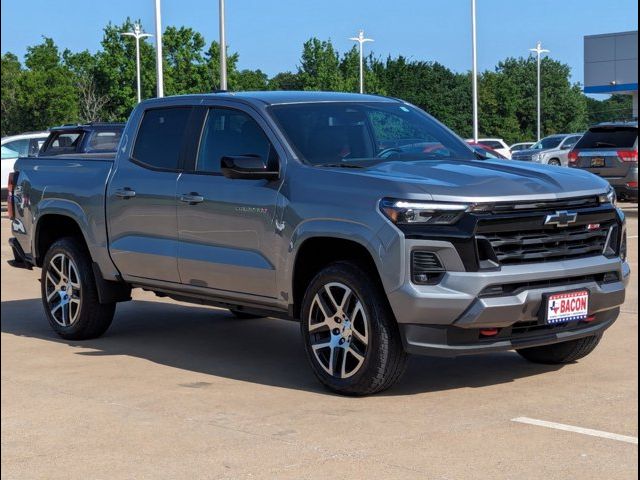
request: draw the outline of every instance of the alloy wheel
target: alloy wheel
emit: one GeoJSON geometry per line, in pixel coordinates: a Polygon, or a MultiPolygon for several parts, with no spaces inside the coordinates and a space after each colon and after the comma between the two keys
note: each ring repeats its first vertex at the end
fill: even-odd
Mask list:
{"type": "Polygon", "coordinates": [[[361,301],[353,290],[344,284],[337,282],[324,284],[314,296],[309,313],[308,326],[312,352],[319,365],[331,376],[342,379],[351,377],[359,371],[365,360],[369,346],[369,322],[361,301]]]}
{"type": "Polygon", "coordinates": [[[67,255],[60,253],[52,258],[47,267],[45,282],[46,300],[50,313],[55,322],[64,327],[72,326],[79,318],[81,303],[81,288],[80,279],[76,265],[67,255]]]}

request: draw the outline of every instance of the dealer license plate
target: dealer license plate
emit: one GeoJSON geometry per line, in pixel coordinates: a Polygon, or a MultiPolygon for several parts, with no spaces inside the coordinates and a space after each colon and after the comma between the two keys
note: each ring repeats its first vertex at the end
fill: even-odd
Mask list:
{"type": "Polygon", "coordinates": [[[581,290],[579,291],[567,292],[555,294],[551,294],[547,296],[546,309],[546,324],[556,324],[574,321],[584,320],[588,317],[589,297],[589,290],[581,290]]]}
{"type": "Polygon", "coordinates": [[[595,157],[591,158],[591,167],[596,168],[598,168],[605,167],[606,163],[604,157],[595,157]]]}

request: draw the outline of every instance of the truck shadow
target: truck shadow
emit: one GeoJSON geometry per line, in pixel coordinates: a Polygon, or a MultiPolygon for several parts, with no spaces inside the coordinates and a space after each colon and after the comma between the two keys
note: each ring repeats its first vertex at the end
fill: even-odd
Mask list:
{"type": "MultiPolygon", "coordinates": [[[[78,355],[93,356],[125,355],[144,359],[163,365],[216,376],[261,384],[320,393],[326,392],[315,379],[307,363],[297,323],[272,319],[238,320],[222,310],[148,301],[134,301],[118,305],[115,319],[110,329],[102,338],[80,342],[63,340],[55,335],[47,323],[39,299],[2,301],[1,328],[3,333],[45,340],[94,350],[77,352],[78,355]]],[[[529,364],[513,352],[447,359],[415,356],[411,358],[407,372],[399,384],[382,395],[397,396],[472,387],[476,388],[510,382],[522,378],[552,371],[558,367],[529,364]]]]}

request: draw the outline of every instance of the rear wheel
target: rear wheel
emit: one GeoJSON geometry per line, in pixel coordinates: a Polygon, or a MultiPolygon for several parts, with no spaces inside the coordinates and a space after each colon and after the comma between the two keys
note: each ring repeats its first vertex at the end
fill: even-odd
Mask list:
{"type": "Polygon", "coordinates": [[[372,276],[355,264],[347,262],[335,262],[318,273],[309,286],[303,300],[301,326],[308,359],[316,376],[326,387],[335,392],[347,395],[367,395],[387,389],[399,380],[406,366],[407,355],[404,351],[395,319],[384,299],[384,294],[376,284],[368,280],[372,276]]]}
{"type": "Polygon", "coordinates": [[[524,358],[534,363],[549,364],[564,364],[573,362],[586,356],[593,351],[601,340],[602,336],[592,336],[570,341],[549,345],[521,349],[515,350],[524,358]]]}
{"type": "Polygon", "coordinates": [[[43,262],[41,278],[41,292],[43,305],[50,324],[56,333],[63,338],[73,340],[80,340],[98,337],[104,333],[110,325],[115,311],[115,303],[100,304],[99,301],[89,254],[81,243],[73,238],[62,238],[54,243],[46,254],[43,262]]]}

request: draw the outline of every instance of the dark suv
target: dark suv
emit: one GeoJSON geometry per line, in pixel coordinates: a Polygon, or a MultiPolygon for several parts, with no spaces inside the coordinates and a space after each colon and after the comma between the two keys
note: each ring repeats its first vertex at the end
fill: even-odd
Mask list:
{"type": "Polygon", "coordinates": [[[51,128],[49,136],[40,150],[40,156],[51,156],[63,154],[92,153],[114,153],[117,149],[125,124],[123,123],[89,123],[80,125],[74,124],[51,128]]]}
{"type": "Polygon", "coordinates": [[[599,124],[590,128],[569,154],[569,167],[584,169],[607,180],[614,188],[619,198],[638,201],[638,122],[616,122],[599,124]]]}

